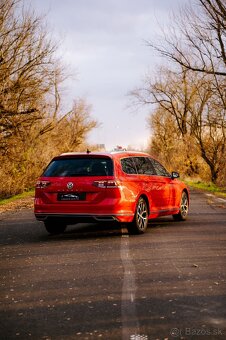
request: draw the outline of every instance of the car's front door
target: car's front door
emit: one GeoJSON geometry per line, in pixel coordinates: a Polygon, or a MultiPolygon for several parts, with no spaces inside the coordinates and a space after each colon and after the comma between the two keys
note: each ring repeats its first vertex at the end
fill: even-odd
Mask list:
{"type": "Polygon", "coordinates": [[[149,158],[149,159],[153,166],[155,170],[157,176],[156,177],[156,183],[160,183],[159,184],[161,188],[161,193],[160,191],[158,196],[159,200],[162,200],[162,203],[160,205],[162,210],[166,210],[170,211],[174,209],[175,209],[175,201],[176,191],[175,186],[176,184],[174,180],[167,170],[156,160],[152,158],[149,158]]]}

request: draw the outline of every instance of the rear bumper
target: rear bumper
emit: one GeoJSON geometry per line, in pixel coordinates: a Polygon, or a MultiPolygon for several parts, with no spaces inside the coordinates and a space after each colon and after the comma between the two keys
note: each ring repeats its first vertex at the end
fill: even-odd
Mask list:
{"type": "Polygon", "coordinates": [[[115,222],[125,223],[132,222],[133,218],[133,214],[116,214],[112,215],[98,214],[70,214],[50,213],[35,213],[35,216],[37,220],[42,221],[59,220],[63,221],[67,224],[83,223],[98,222],[112,222],[117,221],[115,222]]]}
{"type": "Polygon", "coordinates": [[[34,212],[36,219],[42,221],[61,219],[67,224],[72,224],[80,222],[98,222],[102,221],[104,222],[109,221],[128,222],[132,222],[134,217],[135,203],[130,201],[124,200],[120,198],[106,198],[103,200],[93,203],[87,201],[77,202],[66,202],[48,203],[44,202],[42,198],[37,198],[36,196],[34,203],[34,212]]]}

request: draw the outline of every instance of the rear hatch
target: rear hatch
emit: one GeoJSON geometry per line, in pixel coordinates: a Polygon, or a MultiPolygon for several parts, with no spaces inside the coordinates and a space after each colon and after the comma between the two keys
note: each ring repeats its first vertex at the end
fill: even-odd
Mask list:
{"type": "Polygon", "coordinates": [[[36,198],[40,198],[44,204],[71,205],[92,204],[97,204],[106,198],[107,192],[110,194],[109,188],[116,188],[117,186],[114,177],[113,160],[107,156],[85,155],[75,155],[77,156],[55,157],[46,169],[36,185],[36,198]]]}

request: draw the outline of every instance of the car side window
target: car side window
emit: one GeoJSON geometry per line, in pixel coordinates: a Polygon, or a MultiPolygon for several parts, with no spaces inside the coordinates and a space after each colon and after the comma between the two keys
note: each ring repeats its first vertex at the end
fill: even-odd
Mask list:
{"type": "Polygon", "coordinates": [[[157,176],[161,176],[170,177],[170,175],[168,171],[156,160],[152,158],[149,158],[149,159],[151,162],[156,172],[157,176]]]}
{"type": "Polygon", "coordinates": [[[154,168],[148,157],[134,157],[134,161],[138,172],[138,174],[155,175],[156,175],[155,169],[154,168]]]}
{"type": "Polygon", "coordinates": [[[137,172],[135,164],[132,157],[128,158],[125,158],[121,160],[121,163],[122,169],[125,173],[130,174],[137,174],[137,172]]]}

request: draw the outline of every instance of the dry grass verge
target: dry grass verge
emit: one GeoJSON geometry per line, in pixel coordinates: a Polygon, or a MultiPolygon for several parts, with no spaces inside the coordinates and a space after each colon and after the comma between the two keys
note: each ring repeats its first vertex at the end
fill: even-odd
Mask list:
{"type": "Polygon", "coordinates": [[[33,208],[34,200],[34,193],[32,192],[26,194],[24,198],[23,195],[18,195],[12,198],[0,201],[0,214],[6,212],[15,210],[19,210],[24,209],[33,208]]]}

